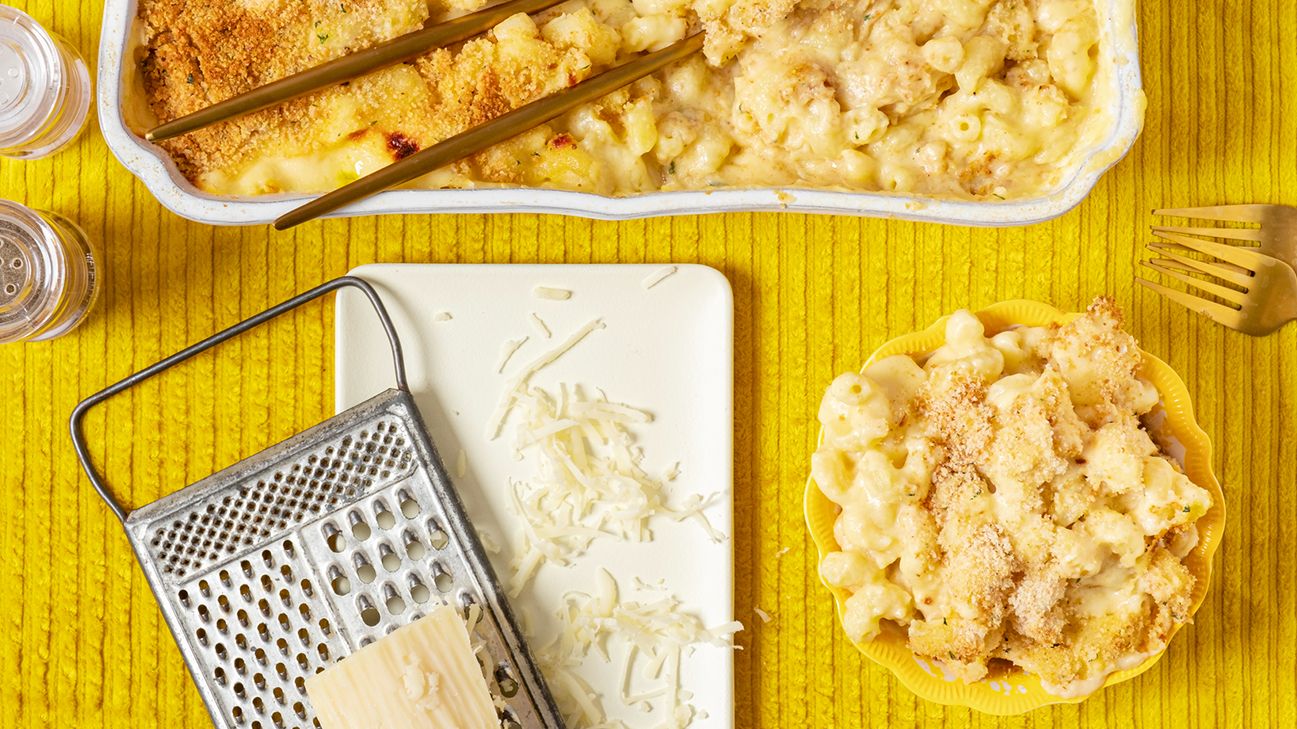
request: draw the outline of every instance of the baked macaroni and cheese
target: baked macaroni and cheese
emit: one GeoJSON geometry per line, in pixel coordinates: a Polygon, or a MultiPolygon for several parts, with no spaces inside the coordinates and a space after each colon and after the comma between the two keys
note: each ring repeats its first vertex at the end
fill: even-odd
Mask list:
{"type": "Polygon", "coordinates": [[[1158,429],[1159,393],[1141,374],[1142,355],[1135,340],[1121,329],[1121,313],[1110,300],[1100,299],[1082,316],[1065,326],[1015,328],[987,337],[978,318],[962,311],[948,319],[945,344],[925,357],[893,356],[875,362],[861,374],[844,374],[830,385],[820,409],[824,440],[812,460],[812,478],[825,496],[841,508],[833,531],[839,550],[826,554],[819,568],[826,582],[849,592],[842,621],[853,642],[869,642],[885,630],[902,631],[913,651],[967,682],[983,678],[996,662],[1006,662],[1039,676],[1047,691],[1065,697],[1096,691],[1111,672],[1133,667],[1164,648],[1175,627],[1189,620],[1194,578],[1183,561],[1198,541],[1195,523],[1212,507],[1212,497],[1183,474],[1158,429]]]}
{"type": "MultiPolygon", "coordinates": [[[[483,36],[296,101],[163,144],[183,174],[203,191],[240,196],[330,190],[534,99],[580,82],[645,50],[659,49],[696,31],[705,32],[705,52],[541,127],[414,182],[416,187],[539,186],[617,195],[726,186],[817,187],[993,200],[1036,196],[1064,185],[1112,125],[1113,59],[1104,11],[1121,3],[1072,0],[573,0],[534,17],[516,15],[483,36]]],[[[170,120],[299,70],[486,5],[484,0],[215,0],[140,0],[138,60],[143,97],[156,121],[170,120]]]]}

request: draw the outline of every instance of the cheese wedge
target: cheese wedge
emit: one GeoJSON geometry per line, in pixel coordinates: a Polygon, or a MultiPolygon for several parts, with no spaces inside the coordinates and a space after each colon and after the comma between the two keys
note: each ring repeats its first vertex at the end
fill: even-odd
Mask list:
{"type": "Polygon", "coordinates": [[[500,724],[487,684],[472,650],[465,623],[452,608],[443,606],[421,619],[365,647],[306,681],[306,689],[322,729],[498,729],[500,724]]]}

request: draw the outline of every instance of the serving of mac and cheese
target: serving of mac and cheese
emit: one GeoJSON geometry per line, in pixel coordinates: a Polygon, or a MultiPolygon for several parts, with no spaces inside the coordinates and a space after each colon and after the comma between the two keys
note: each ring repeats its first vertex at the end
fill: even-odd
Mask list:
{"type": "Polygon", "coordinates": [[[824,438],[812,461],[812,480],[839,509],[833,531],[837,546],[823,557],[819,570],[827,583],[850,594],[843,606],[843,625],[853,642],[869,642],[887,630],[903,635],[910,649],[968,683],[985,677],[998,661],[1039,676],[1046,690],[1058,696],[1081,696],[1097,690],[1110,673],[1135,666],[1164,648],[1173,630],[1190,619],[1195,579],[1184,561],[1199,540],[1196,522],[1214,506],[1211,494],[1191,481],[1167,453],[1172,445],[1159,427],[1159,392],[1142,374],[1143,356],[1133,337],[1121,330],[1121,313],[1109,299],[1099,299],[1085,314],[1063,326],[1013,328],[988,336],[978,318],[965,311],[949,317],[944,345],[922,357],[896,355],[875,361],[861,374],[842,374],[829,388],[819,409],[824,438]]]}
{"type": "MultiPolygon", "coordinates": [[[[705,32],[705,52],[551,122],[414,182],[425,189],[501,186],[549,187],[611,195],[724,187],[800,187],[892,192],[975,200],[1023,199],[1045,194],[1070,180],[1112,124],[1114,54],[1105,52],[1104,16],[1113,5],[1089,0],[572,0],[536,16],[514,15],[483,36],[313,95],[162,144],[183,174],[204,192],[242,196],[330,190],[546,94],[570,87],[645,50],[659,49],[696,31],[705,32]]],[[[305,68],[483,6],[487,0],[311,0],[294,4],[272,0],[140,0],[138,61],[143,97],[153,118],[169,120],[305,68]]]]}

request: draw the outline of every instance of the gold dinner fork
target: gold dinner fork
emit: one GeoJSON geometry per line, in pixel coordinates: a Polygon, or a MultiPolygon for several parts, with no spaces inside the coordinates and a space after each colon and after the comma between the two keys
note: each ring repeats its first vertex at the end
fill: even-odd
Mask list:
{"type": "Polygon", "coordinates": [[[1153,233],[1169,243],[1150,243],[1148,247],[1163,257],[1143,262],[1149,267],[1226,302],[1225,304],[1137,277],[1139,283],[1192,310],[1202,313],[1218,323],[1254,336],[1269,334],[1297,317],[1297,243],[1297,208],[1273,205],[1239,205],[1214,207],[1157,210],[1154,214],[1230,222],[1259,223],[1259,228],[1184,227],[1154,226],[1153,233]],[[1245,242],[1253,245],[1232,245],[1204,239],[1199,235],[1245,242]],[[1194,251],[1219,260],[1209,261],[1185,255],[1189,251],[1194,251]],[[1233,285],[1226,286],[1193,274],[1205,275],[1233,285]]]}
{"type": "Polygon", "coordinates": [[[1263,204],[1245,204],[1208,207],[1155,210],[1154,215],[1226,222],[1235,222],[1260,224],[1259,228],[1184,227],[1156,226],[1151,227],[1155,234],[1163,232],[1213,237],[1254,242],[1259,252],[1282,260],[1297,270],[1297,207],[1263,204]]]}

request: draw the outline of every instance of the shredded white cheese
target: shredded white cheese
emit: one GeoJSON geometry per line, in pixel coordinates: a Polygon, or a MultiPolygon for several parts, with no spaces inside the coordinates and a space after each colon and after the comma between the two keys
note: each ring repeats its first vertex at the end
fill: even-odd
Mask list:
{"type": "Polygon", "coordinates": [[[499,540],[494,533],[483,528],[478,528],[477,530],[480,541],[484,549],[488,554],[495,555],[500,554],[502,550],[500,544],[499,540]]]}
{"type": "Polygon", "coordinates": [[[632,578],[632,584],[638,589],[644,591],[659,591],[666,590],[665,579],[661,578],[652,583],[648,582],[637,576],[632,578]]]}
{"type": "Polygon", "coordinates": [[[515,398],[520,418],[514,443],[517,453],[531,458],[536,467],[532,479],[509,482],[511,505],[523,522],[514,559],[511,593],[517,595],[546,561],[566,565],[586,551],[594,539],[605,536],[624,541],[641,542],[653,539],[649,522],[654,516],[696,521],[712,540],[723,541],[726,537],[713,527],[705,513],[717,497],[687,494],[671,502],[666,482],[650,476],[641,464],[643,456],[631,427],[652,422],[652,415],[642,409],[607,400],[606,395],[590,396],[583,387],[561,385],[555,394],[534,386],[515,398]]]}
{"type": "Polygon", "coordinates": [[[470,603],[465,614],[465,627],[471,637],[476,635],[476,629],[482,617],[482,610],[480,606],[475,603],[470,603]]]}
{"type": "Polygon", "coordinates": [[[765,624],[769,624],[772,620],[771,615],[765,611],[759,608],[754,608],[754,612],[765,624]]]}
{"type": "Polygon", "coordinates": [[[791,547],[784,547],[778,551],[775,555],[776,559],[780,559],[791,551],[791,547]]]}
{"type": "Polygon", "coordinates": [[[709,507],[714,504],[719,494],[714,493],[706,497],[696,494],[691,494],[684,497],[683,501],[671,514],[676,521],[682,521],[690,519],[698,523],[714,543],[720,543],[726,540],[726,536],[712,525],[704,512],[709,507]]]}
{"type": "Polygon", "coordinates": [[[489,422],[487,433],[488,440],[497,439],[521,391],[533,376],[556,361],[573,348],[592,332],[605,326],[602,319],[595,319],[588,323],[556,348],[539,357],[514,376],[504,390],[495,412],[489,422]]]}
{"type": "Polygon", "coordinates": [[[573,292],[571,290],[553,287],[541,286],[536,286],[534,290],[535,296],[541,299],[552,300],[569,300],[572,296],[573,292]]]}
{"type": "Polygon", "coordinates": [[[425,669],[415,657],[406,655],[400,679],[405,697],[419,707],[424,712],[428,714],[442,709],[442,703],[440,692],[441,676],[434,671],[425,669]]]}
{"type": "Polygon", "coordinates": [[[548,339],[552,338],[552,332],[548,326],[540,316],[536,313],[532,311],[530,318],[534,326],[537,330],[544,338],[548,339]]]}
{"type": "MultiPolygon", "coordinates": [[[[641,542],[653,539],[650,521],[655,517],[695,521],[717,543],[727,537],[712,526],[705,513],[719,495],[673,494],[667,485],[682,473],[677,461],[660,477],[650,476],[637,431],[655,420],[651,411],[611,399],[602,389],[563,384],[547,389],[530,384],[535,375],[565,355],[605,323],[597,318],[511,376],[488,423],[487,438],[494,441],[510,425],[514,457],[532,464],[530,477],[507,482],[511,510],[520,516],[516,535],[512,535],[510,595],[519,595],[544,563],[567,565],[587,551],[593,541],[602,537],[641,542]]],[[[693,695],[679,687],[681,658],[700,642],[733,647],[732,635],[743,627],[736,622],[708,631],[698,618],[683,612],[680,601],[668,593],[662,580],[655,589],[639,581],[645,592],[657,591],[652,599],[622,603],[616,581],[604,571],[597,594],[566,596],[559,637],[538,656],[571,729],[628,729],[624,723],[607,717],[601,697],[578,674],[593,648],[603,660],[611,660],[610,649],[623,655],[620,703],[650,713],[663,729],[682,729],[706,717],[690,704],[693,695]]],[[[533,322],[549,331],[533,312],[533,322]]],[[[532,635],[524,617],[524,633],[532,635]]]]}
{"type": "Polygon", "coordinates": [[[620,722],[609,721],[599,698],[588,684],[576,677],[574,671],[594,652],[610,663],[613,655],[621,655],[620,701],[626,706],[639,708],[665,720],[659,725],[665,729],[685,729],[701,714],[689,702],[694,696],[680,687],[681,658],[701,644],[733,648],[733,635],[744,628],[738,621],[708,629],[697,616],[684,611],[681,602],[673,595],[646,601],[621,601],[618,583],[607,571],[602,571],[593,594],[568,593],[558,614],[562,629],[557,639],[539,651],[538,658],[569,726],[575,729],[606,729],[625,726],[620,722]]]}
{"type": "Polygon", "coordinates": [[[520,348],[525,345],[529,338],[527,335],[522,338],[515,340],[509,340],[504,343],[496,369],[498,374],[502,374],[510,361],[520,348]]]}
{"type": "Polygon", "coordinates": [[[675,481],[681,473],[681,465],[679,461],[676,461],[667,472],[664,477],[666,481],[671,482],[675,481]]]}
{"type": "Polygon", "coordinates": [[[668,266],[653,273],[642,282],[644,290],[650,290],[671,276],[678,272],[678,266],[668,266]]]}
{"type": "Polygon", "coordinates": [[[438,311],[433,317],[434,322],[443,322],[452,320],[453,318],[452,314],[448,311],[438,311]]]}

